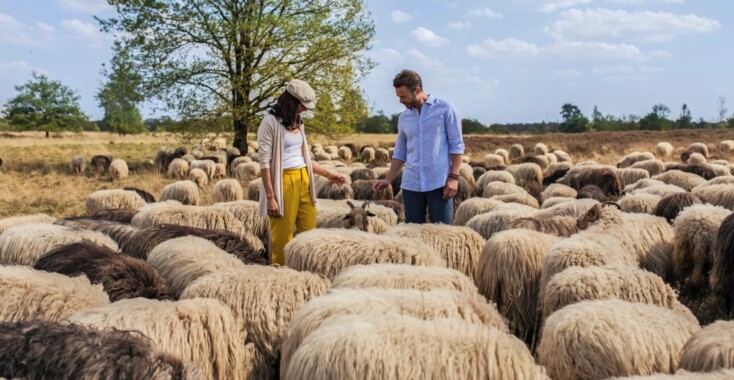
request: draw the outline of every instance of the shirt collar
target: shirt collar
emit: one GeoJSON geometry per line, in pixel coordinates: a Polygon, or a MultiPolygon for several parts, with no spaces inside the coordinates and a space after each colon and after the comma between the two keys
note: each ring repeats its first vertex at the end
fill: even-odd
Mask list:
{"type": "Polygon", "coordinates": [[[435,97],[432,97],[431,94],[426,95],[428,96],[425,102],[426,103],[430,105],[432,105],[434,104],[436,100],[435,97]]]}

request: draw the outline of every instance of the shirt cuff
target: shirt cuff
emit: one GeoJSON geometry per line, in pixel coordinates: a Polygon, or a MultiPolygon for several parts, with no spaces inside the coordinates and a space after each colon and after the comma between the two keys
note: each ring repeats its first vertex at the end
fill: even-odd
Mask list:
{"type": "Polygon", "coordinates": [[[459,148],[454,148],[450,150],[450,154],[453,155],[464,154],[464,147],[457,147],[459,148]]]}
{"type": "Polygon", "coordinates": [[[407,157],[401,155],[394,152],[393,151],[392,159],[396,159],[403,162],[407,162],[407,157]]]}

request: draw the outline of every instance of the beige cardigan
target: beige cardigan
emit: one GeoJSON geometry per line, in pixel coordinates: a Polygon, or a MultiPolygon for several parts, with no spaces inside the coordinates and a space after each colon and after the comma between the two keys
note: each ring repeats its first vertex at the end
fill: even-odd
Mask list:
{"type": "MultiPolygon", "coordinates": [[[[258,156],[261,169],[270,169],[270,174],[274,195],[279,208],[279,216],[283,216],[283,158],[285,135],[285,127],[278,121],[274,115],[267,114],[263,119],[259,127],[257,135],[257,141],[259,145],[258,156]]],[[[303,139],[302,151],[310,180],[310,191],[312,202],[316,205],[315,181],[304,129],[303,125],[300,129],[303,139]]],[[[268,216],[267,209],[267,197],[264,184],[262,182],[259,197],[259,214],[262,216],[268,216]]]]}

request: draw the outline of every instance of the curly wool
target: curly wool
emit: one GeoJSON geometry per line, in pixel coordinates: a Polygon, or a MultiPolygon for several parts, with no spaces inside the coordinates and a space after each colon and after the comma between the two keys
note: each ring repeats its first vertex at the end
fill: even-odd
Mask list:
{"type": "Polygon", "coordinates": [[[172,224],[207,229],[218,230],[218,229],[230,231],[240,236],[244,236],[247,232],[241,222],[226,210],[214,207],[194,206],[183,205],[172,203],[162,203],[151,205],[143,208],[138,212],[132,220],[131,224],[135,227],[142,229],[163,224],[172,224]]]}
{"type": "Polygon", "coordinates": [[[663,197],[655,194],[643,192],[626,195],[619,200],[618,202],[623,212],[630,213],[652,214],[660,201],[663,197]]]}
{"type": "Polygon", "coordinates": [[[600,301],[585,301],[567,306],[551,315],[546,319],[538,351],[538,362],[546,368],[550,377],[554,379],[604,379],[614,376],[647,375],[658,373],[672,373],[677,370],[681,349],[692,334],[700,329],[698,323],[689,319],[685,314],[659,306],[615,300],[604,300],[600,301]]]}
{"type": "MultiPolygon", "coordinates": [[[[282,337],[294,313],[311,299],[325,293],[331,284],[328,280],[309,272],[300,272],[287,268],[248,265],[237,269],[218,271],[201,277],[189,285],[181,295],[181,299],[212,298],[220,301],[231,308],[241,330],[245,331],[249,342],[253,342],[269,363],[278,360],[282,337]]],[[[259,371],[268,371],[268,368],[263,368],[259,371]]]]}
{"type": "Polygon", "coordinates": [[[42,213],[37,214],[23,215],[0,219],[0,234],[1,234],[8,229],[14,226],[26,224],[31,224],[44,223],[51,224],[56,222],[57,218],[42,213]]]}
{"type": "Polygon", "coordinates": [[[617,169],[617,172],[621,181],[623,188],[627,186],[635,183],[643,179],[650,178],[650,174],[647,170],[640,168],[626,168],[622,169],[617,169]]]}
{"type": "Polygon", "coordinates": [[[211,208],[228,210],[230,213],[243,224],[245,230],[249,231],[260,239],[265,245],[268,241],[269,237],[270,222],[268,217],[259,215],[259,202],[251,200],[238,200],[240,201],[218,203],[211,206],[211,208]]]}
{"type": "Polygon", "coordinates": [[[463,226],[465,225],[475,216],[489,212],[500,206],[506,204],[503,202],[498,200],[485,198],[475,197],[466,200],[459,205],[455,212],[454,219],[454,225],[463,226]]]}
{"type": "Polygon", "coordinates": [[[548,379],[543,368],[535,364],[531,354],[521,341],[497,328],[449,319],[430,320],[426,321],[407,316],[391,314],[382,316],[372,315],[348,315],[332,317],[325,321],[304,340],[292,356],[287,368],[285,379],[311,378],[316,379],[336,378],[377,379],[387,376],[403,379],[471,379],[475,378],[518,379],[548,379]]]}
{"type": "Polygon", "coordinates": [[[661,181],[666,184],[678,186],[686,191],[691,191],[695,187],[707,182],[705,179],[693,173],[689,173],[678,170],[670,170],[652,177],[653,179],[661,181]]]}
{"type": "Polygon", "coordinates": [[[0,324],[0,339],[3,343],[0,353],[0,373],[10,378],[49,379],[113,379],[123,377],[139,379],[197,379],[195,371],[182,363],[178,358],[159,352],[151,340],[137,332],[112,330],[103,331],[74,324],[37,321],[0,324]]]}
{"type": "Polygon", "coordinates": [[[709,325],[697,332],[687,341],[682,350],[680,361],[680,368],[693,372],[712,372],[721,369],[734,369],[734,321],[723,321],[719,320],[709,325]]]}
{"type": "Polygon", "coordinates": [[[23,266],[0,266],[0,322],[15,322],[35,320],[42,320],[55,322],[64,320],[77,311],[108,304],[110,300],[101,285],[92,285],[84,275],[72,278],[59,274],[36,270],[23,266]]]}
{"type": "Polygon", "coordinates": [[[196,206],[201,202],[200,197],[201,199],[199,188],[195,182],[188,180],[183,180],[172,183],[164,187],[160,197],[160,201],[174,200],[186,205],[191,205],[196,206]]]}
{"type": "Polygon", "coordinates": [[[386,236],[394,236],[407,238],[424,243],[433,248],[437,254],[447,262],[447,267],[455,269],[474,279],[474,275],[485,241],[478,233],[468,227],[431,224],[402,224],[391,228],[386,232],[386,236]]]}
{"type": "Polygon", "coordinates": [[[487,184],[484,188],[482,195],[483,198],[491,198],[495,196],[514,194],[527,194],[527,191],[521,187],[511,183],[501,182],[496,181],[487,184]]]}
{"type": "Polygon", "coordinates": [[[47,224],[25,224],[15,226],[8,229],[0,235],[0,265],[33,265],[45,253],[57,246],[82,241],[87,241],[102,245],[116,251],[119,247],[111,238],[99,232],[75,229],[63,226],[47,224]]]}
{"type": "Polygon", "coordinates": [[[734,378],[734,369],[722,369],[712,372],[690,372],[680,369],[674,374],[656,374],[648,376],[613,377],[608,380],[729,380],[734,378]]]}
{"type": "Polygon", "coordinates": [[[228,307],[218,301],[204,298],[172,302],[137,298],[115,302],[106,306],[90,309],[73,314],[69,319],[70,322],[105,330],[113,329],[138,331],[152,340],[159,350],[188,362],[193,362],[201,368],[206,379],[247,379],[252,371],[253,357],[244,349],[245,334],[238,329],[236,321],[228,307]]]}
{"type": "Polygon", "coordinates": [[[713,205],[720,206],[730,210],[734,210],[734,185],[730,184],[718,184],[714,185],[699,186],[693,189],[692,193],[700,198],[705,203],[709,203],[713,205]]]}
{"type": "Polygon", "coordinates": [[[498,233],[488,240],[483,249],[477,268],[475,279],[479,292],[490,300],[496,303],[501,314],[509,319],[514,334],[529,343],[535,335],[539,320],[538,305],[538,294],[543,258],[552,245],[558,241],[557,237],[533,231],[512,229],[498,233]]]}
{"type": "Polygon", "coordinates": [[[452,289],[463,293],[470,297],[479,295],[477,288],[473,281],[460,272],[453,269],[435,266],[418,266],[406,264],[372,264],[368,265],[356,265],[349,267],[332,279],[332,288],[373,288],[413,289],[424,291],[439,289],[452,289]]]}
{"type": "Polygon", "coordinates": [[[539,204],[536,198],[526,193],[519,193],[515,194],[500,195],[491,197],[493,199],[501,201],[505,203],[514,203],[523,205],[534,208],[540,208],[539,204]]]}
{"type": "Polygon", "coordinates": [[[553,276],[548,283],[540,296],[540,309],[546,317],[568,305],[588,300],[595,300],[618,299],[625,301],[655,305],[678,311],[688,316],[693,321],[697,321],[689,309],[678,301],[677,293],[658,276],[654,274],[635,267],[594,267],[570,267],[553,276]]]}
{"type": "Polygon", "coordinates": [[[347,267],[358,264],[388,263],[436,266],[446,266],[445,262],[429,245],[404,238],[371,234],[363,231],[353,230],[315,229],[298,235],[285,246],[285,266],[298,270],[305,270],[320,274],[332,279],[347,267]]]}
{"type": "Polygon", "coordinates": [[[90,194],[85,199],[86,213],[89,217],[107,209],[117,209],[138,210],[147,205],[144,199],[134,192],[120,189],[114,189],[110,190],[100,190],[90,194]]]}
{"type": "Polygon", "coordinates": [[[496,233],[505,230],[510,223],[518,219],[535,216],[537,209],[520,204],[511,203],[499,206],[489,212],[478,215],[469,220],[465,225],[477,232],[485,239],[489,239],[496,233]]]}
{"type": "Polygon", "coordinates": [[[440,290],[424,291],[408,289],[387,289],[372,288],[368,289],[334,289],[323,295],[309,301],[294,314],[283,337],[281,352],[281,376],[287,377],[287,368],[293,354],[308,335],[320,327],[323,322],[335,316],[350,315],[383,315],[396,314],[408,316],[423,320],[448,319],[494,327],[500,330],[508,331],[503,319],[492,304],[488,304],[480,297],[471,298],[454,290],[440,290]]]}

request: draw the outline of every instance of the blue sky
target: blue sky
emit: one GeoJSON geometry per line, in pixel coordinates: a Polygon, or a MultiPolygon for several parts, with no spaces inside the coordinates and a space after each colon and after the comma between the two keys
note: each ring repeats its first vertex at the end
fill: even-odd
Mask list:
{"type": "MultiPolygon", "coordinates": [[[[391,85],[392,78],[401,68],[413,68],[421,74],[427,92],[452,102],[464,117],[476,118],[485,123],[558,121],[561,105],[567,101],[577,105],[589,116],[595,104],[604,114],[646,114],[654,104],[662,103],[670,107],[673,119],[679,114],[681,105],[687,103],[695,119],[715,120],[718,116],[718,98],[725,97],[730,117],[734,109],[734,38],[734,2],[709,0],[523,0],[464,1],[408,0],[403,1],[365,0],[376,25],[376,40],[368,54],[377,65],[361,84],[372,108],[390,114],[402,110],[391,85]]],[[[115,13],[103,0],[0,0],[0,104],[16,94],[12,86],[26,82],[34,69],[79,91],[83,110],[95,119],[103,116],[93,97],[102,83],[101,64],[109,61],[112,38],[100,32],[93,15],[108,17],[115,13]]],[[[144,106],[144,116],[151,116],[144,106]]]]}

